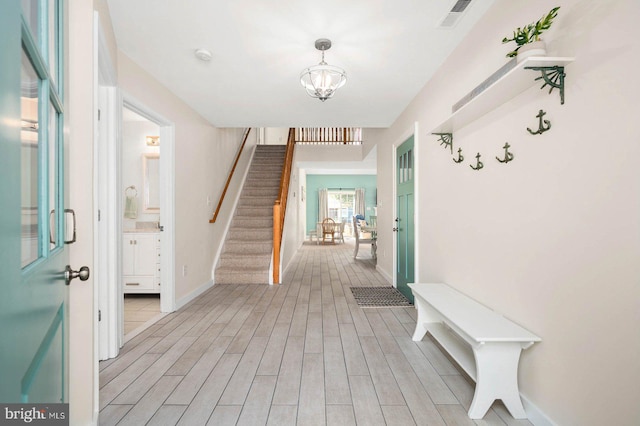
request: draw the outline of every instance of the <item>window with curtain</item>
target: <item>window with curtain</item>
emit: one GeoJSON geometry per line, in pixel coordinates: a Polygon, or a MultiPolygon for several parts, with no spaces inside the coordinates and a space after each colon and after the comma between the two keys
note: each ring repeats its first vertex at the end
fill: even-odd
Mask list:
{"type": "MultiPolygon", "coordinates": [[[[332,218],[337,223],[342,222],[351,223],[351,219],[354,214],[355,200],[355,190],[328,190],[328,217],[332,218]]],[[[345,226],[345,235],[351,235],[351,226],[345,226]]]]}
{"type": "Polygon", "coordinates": [[[324,218],[328,217],[328,192],[326,188],[320,188],[318,191],[318,222],[321,222],[324,218]]]}
{"type": "Polygon", "coordinates": [[[365,200],[365,189],[363,188],[357,188],[355,191],[355,199],[354,204],[355,202],[354,210],[355,214],[365,216],[366,211],[365,200]]]}

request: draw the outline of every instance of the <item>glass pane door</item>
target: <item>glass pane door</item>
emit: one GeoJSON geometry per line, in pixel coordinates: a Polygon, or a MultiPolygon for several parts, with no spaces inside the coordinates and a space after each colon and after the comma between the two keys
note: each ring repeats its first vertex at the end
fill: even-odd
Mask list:
{"type": "Polygon", "coordinates": [[[63,242],[62,216],[65,185],[63,141],[64,104],[61,86],[54,83],[54,74],[59,82],[64,81],[61,28],[62,0],[23,0],[18,1],[0,1],[0,39],[3,43],[0,53],[0,92],[3,98],[0,107],[0,167],[4,178],[0,182],[0,223],[3,233],[0,243],[0,264],[3,274],[0,284],[0,342],[11,342],[0,347],[0,401],[20,403],[56,403],[68,401],[68,288],[65,284],[64,273],[68,260],[68,250],[63,242]]]}
{"type": "Polygon", "coordinates": [[[352,227],[348,225],[351,223],[351,219],[354,214],[355,198],[355,191],[351,190],[328,190],[328,199],[329,217],[333,219],[336,223],[343,222],[347,224],[344,229],[344,234],[348,236],[352,236],[352,227]]]}

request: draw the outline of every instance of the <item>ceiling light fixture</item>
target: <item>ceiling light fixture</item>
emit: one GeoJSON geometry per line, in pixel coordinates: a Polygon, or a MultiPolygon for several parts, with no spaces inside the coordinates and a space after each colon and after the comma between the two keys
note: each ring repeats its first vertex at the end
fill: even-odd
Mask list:
{"type": "Polygon", "coordinates": [[[212,54],[209,50],[202,48],[200,48],[194,51],[195,57],[202,61],[207,62],[211,60],[212,58],[212,54]]]}
{"type": "Polygon", "coordinates": [[[332,47],[330,39],[319,39],[315,41],[315,47],[322,52],[322,59],[319,64],[307,68],[303,70],[300,76],[300,80],[302,85],[310,96],[319,99],[323,102],[333,96],[336,90],[343,86],[346,82],[347,77],[345,70],[339,67],[328,65],[324,59],[324,52],[332,47]]]}

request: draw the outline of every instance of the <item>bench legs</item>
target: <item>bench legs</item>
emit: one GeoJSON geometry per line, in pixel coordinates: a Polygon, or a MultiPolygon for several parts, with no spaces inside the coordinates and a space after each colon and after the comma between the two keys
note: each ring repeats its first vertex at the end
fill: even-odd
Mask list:
{"type": "Polygon", "coordinates": [[[430,310],[429,309],[426,302],[420,297],[414,294],[414,304],[417,310],[417,316],[416,327],[413,334],[412,339],[414,341],[421,341],[425,335],[427,331],[425,324],[430,322],[439,321],[439,318],[433,318],[433,315],[429,315],[430,310]]]}
{"type": "Polygon", "coordinates": [[[519,359],[522,348],[521,343],[511,343],[502,342],[479,344],[473,348],[477,372],[475,394],[468,414],[471,419],[482,419],[495,400],[500,398],[514,419],[523,419],[527,418],[518,392],[517,373],[519,359]]]}
{"type": "MultiPolygon", "coordinates": [[[[468,414],[471,419],[482,419],[495,400],[500,398],[512,416],[516,419],[527,419],[519,394],[517,380],[517,375],[519,359],[522,349],[529,345],[518,342],[487,342],[472,345],[473,354],[475,362],[475,375],[461,364],[476,382],[474,397],[468,414]]],[[[412,341],[421,341],[428,330],[425,324],[438,323],[442,320],[426,301],[414,293],[414,301],[417,311],[416,327],[412,337],[412,341]]]]}

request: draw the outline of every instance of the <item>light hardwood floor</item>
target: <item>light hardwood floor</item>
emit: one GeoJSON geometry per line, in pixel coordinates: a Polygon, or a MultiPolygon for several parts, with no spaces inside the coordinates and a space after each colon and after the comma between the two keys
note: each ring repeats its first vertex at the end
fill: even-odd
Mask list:
{"type": "Polygon", "coordinates": [[[495,403],[483,420],[471,421],[466,414],[473,395],[473,385],[466,380],[427,336],[421,343],[410,340],[415,324],[415,310],[411,308],[362,309],[356,305],[349,286],[388,285],[366,253],[354,261],[352,244],[329,246],[303,245],[281,286],[251,285],[218,285],[175,313],[166,316],[125,344],[118,358],[100,362],[100,425],[333,425],[518,425],[531,423],[513,419],[501,404],[495,403]]]}
{"type": "Polygon", "coordinates": [[[160,314],[160,294],[124,294],[124,328],[125,336],[131,332],[143,326],[149,321],[156,317],[160,314]]]}

